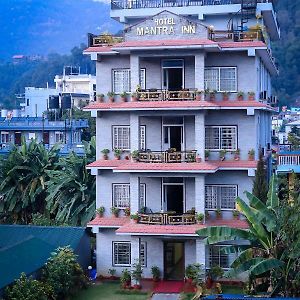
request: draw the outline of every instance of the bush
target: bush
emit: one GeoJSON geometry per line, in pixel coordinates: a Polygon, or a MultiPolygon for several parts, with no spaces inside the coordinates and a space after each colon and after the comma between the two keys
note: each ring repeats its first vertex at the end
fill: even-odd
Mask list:
{"type": "Polygon", "coordinates": [[[198,263],[193,263],[195,264],[190,264],[186,267],[185,274],[186,272],[186,277],[192,280],[193,283],[197,285],[202,283],[205,276],[203,267],[202,265],[198,263]]]}
{"type": "Polygon", "coordinates": [[[43,279],[47,284],[53,288],[54,293],[55,297],[59,299],[63,299],[70,295],[74,295],[77,291],[81,289],[87,285],[87,279],[81,267],[76,260],[76,256],[70,248],[71,247],[63,247],[56,250],[48,260],[45,266],[43,274],[43,279]]]}
{"type": "Polygon", "coordinates": [[[53,291],[50,286],[39,281],[35,280],[31,277],[27,278],[25,274],[26,273],[22,273],[19,279],[16,280],[14,284],[6,289],[5,299],[10,300],[43,300],[54,299],[53,295],[53,291]]]}

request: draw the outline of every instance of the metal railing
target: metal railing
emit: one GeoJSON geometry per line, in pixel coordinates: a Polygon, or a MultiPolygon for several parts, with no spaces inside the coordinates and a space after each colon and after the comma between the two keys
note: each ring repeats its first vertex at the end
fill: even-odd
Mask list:
{"type": "Polygon", "coordinates": [[[300,165],[300,154],[296,154],[280,155],[279,153],[278,158],[278,165],[300,165]]]}
{"type": "Polygon", "coordinates": [[[182,214],[182,215],[174,213],[175,214],[165,213],[151,213],[149,214],[139,214],[139,218],[138,223],[144,224],[155,225],[191,225],[196,223],[195,215],[191,214],[182,214]]]}
{"type": "Polygon", "coordinates": [[[88,36],[88,45],[89,47],[100,46],[111,46],[113,45],[124,41],[124,38],[120,36],[114,36],[110,34],[104,34],[96,35],[89,33],[88,36]]]}
{"type": "Polygon", "coordinates": [[[256,41],[254,40],[263,41],[264,43],[264,39],[262,31],[259,28],[258,30],[238,31],[233,31],[223,30],[225,31],[220,30],[216,30],[209,32],[209,38],[214,41],[219,42],[224,41],[228,41],[228,40],[237,42],[256,41]]]}
{"type": "Polygon", "coordinates": [[[197,150],[193,150],[191,151],[153,151],[139,152],[138,159],[139,162],[150,163],[178,163],[185,162],[187,163],[192,162],[196,162],[196,156],[197,150]]]}
{"type": "Polygon", "coordinates": [[[146,89],[148,90],[143,90],[137,91],[137,96],[139,101],[192,101],[196,100],[196,89],[187,89],[179,91],[173,91],[154,89],[146,89]]]}

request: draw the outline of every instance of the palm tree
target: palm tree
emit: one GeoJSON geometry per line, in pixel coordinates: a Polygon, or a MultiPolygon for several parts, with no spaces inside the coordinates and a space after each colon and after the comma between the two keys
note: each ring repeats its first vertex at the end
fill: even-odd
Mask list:
{"type": "Polygon", "coordinates": [[[268,194],[268,198],[266,204],[249,192],[245,192],[249,201],[249,205],[244,202],[241,198],[237,198],[237,208],[245,217],[249,225],[249,229],[241,229],[224,226],[213,226],[198,230],[197,234],[202,237],[206,237],[205,240],[207,244],[214,244],[219,242],[239,240],[249,240],[249,245],[244,247],[241,252],[242,247],[234,246],[230,247],[229,251],[240,251],[238,256],[232,264],[232,269],[225,275],[230,276],[235,276],[246,271],[250,278],[256,278],[267,274],[271,271],[277,270],[278,272],[285,273],[285,264],[282,258],[283,253],[278,244],[277,238],[280,230],[278,224],[280,224],[278,215],[279,205],[279,199],[276,192],[276,179],[274,176],[270,182],[270,186],[268,194]]]}

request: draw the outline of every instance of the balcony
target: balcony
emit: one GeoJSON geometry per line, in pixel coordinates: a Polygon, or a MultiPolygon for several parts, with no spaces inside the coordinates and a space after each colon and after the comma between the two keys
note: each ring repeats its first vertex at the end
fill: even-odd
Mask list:
{"type": "Polygon", "coordinates": [[[137,160],[140,162],[149,163],[180,163],[184,162],[189,163],[196,162],[196,155],[197,151],[196,150],[192,150],[190,151],[151,151],[139,152],[137,160]]]}
{"type": "Polygon", "coordinates": [[[176,212],[165,212],[161,213],[155,213],[143,214],[139,214],[139,219],[138,223],[142,224],[155,225],[191,225],[196,223],[195,215],[193,214],[185,213],[187,214],[176,214],[176,212]]]}
{"type": "Polygon", "coordinates": [[[192,101],[196,100],[196,89],[186,89],[179,91],[173,91],[154,89],[144,89],[146,90],[141,90],[137,91],[137,99],[140,101],[192,101]]]}
{"type": "Polygon", "coordinates": [[[244,42],[261,41],[265,43],[265,40],[262,31],[259,29],[255,29],[251,30],[251,29],[247,31],[239,31],[219,30],[214,30],[209,32],[209,38],[214,41],[217,42],[229,41],[238,42],[244,42]]]}
{"type": "Polygon", "coordinates": [[[124,38],[119,36],[114,36],[110,34],[106,34],[96,35],[89,33],[88,36],[88,47],[110,46],[111,46],[118,43],[123,42],[124,38]]]}

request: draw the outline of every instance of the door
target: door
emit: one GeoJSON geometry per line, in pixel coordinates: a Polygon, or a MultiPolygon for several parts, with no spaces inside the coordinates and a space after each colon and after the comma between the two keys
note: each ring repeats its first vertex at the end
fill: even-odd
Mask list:
{"type": "Polygon", "coordinates": [[[20,146],[21,144],[21,132],[15,132],[15,145],[16,145],[20,146]]]}
{"type": "Polygon", "coordinates": [[[184,210],[184,185],[182,184],[164,184],[164,210],[167,211],[173,211],[180,215],[183,214],[184,210]]]}
{"type": "Polygon", "coordinates": [[[163,81],[162,84],[162,88],[171,91],[179,91],[183,89],[184,87],[184,60],[182,59],[172,59],[170,60],[163,60],[162,63],[162,77],[163,81]]]}
{"type": "Polygon", "coordinates": [[[184,135],[183,125],[179,125],[177,126],[164,126],[164,150],[167,150],[171,148],[177,149],[175,150],[179,152],[181,151],[184,151],[184,146],[183,139],[184,141],[183,133],[184,135]]]}
{"type": "Polygon", "coordinates": [[[165,242],[164,245],[164,279],[169,280],[183,280],[184,278],[185,272],[184,251],[184,243],[182,242],[165,242]]]}
{"type": "Polygon", "coordinates": [[[45,144],[49,144],[49,133],[50,132],[46,131],[43,133],[43,143],[45,144]]]}

